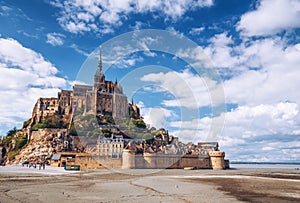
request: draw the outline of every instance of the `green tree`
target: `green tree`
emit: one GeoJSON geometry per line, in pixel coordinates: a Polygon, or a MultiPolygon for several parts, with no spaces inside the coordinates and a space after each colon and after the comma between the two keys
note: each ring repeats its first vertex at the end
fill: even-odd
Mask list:
{"type": "Polygon", "coordinates": [[[15,127],[7,132],[7,136],[11,136],[15,135],[17,131],[18,131],[16,127],[15,127]]]}

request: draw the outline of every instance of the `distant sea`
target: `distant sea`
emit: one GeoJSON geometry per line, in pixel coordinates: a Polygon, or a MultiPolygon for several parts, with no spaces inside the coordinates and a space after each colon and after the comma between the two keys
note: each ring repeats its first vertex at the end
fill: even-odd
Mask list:
{"type": "Polygon", "coordinates": [[[255,169],[253,168],[262,169],[269,169],[267,168],[274,169],[291,169],[300,170],[300,163],[282,163],[264,162],[231,162],[230,164],[230,168],[248,168],[255,169]]]}

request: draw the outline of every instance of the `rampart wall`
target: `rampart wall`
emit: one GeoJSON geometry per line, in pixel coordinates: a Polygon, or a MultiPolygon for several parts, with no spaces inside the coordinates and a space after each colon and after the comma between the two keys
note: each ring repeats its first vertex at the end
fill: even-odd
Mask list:
{"type": "Polygon", "coordinates": [[[225,152],[217,153],[218,156],[212,157],[208,156],[188,155],[180,155],[158,154],[153,154],[145,153],[142,155],[135,155],[132,151],[128,150],[123,150],[123,157],[122,168],[125,169],[163,169],[167,168],[172,169],[181,169],[190,167],[196,169],[214,169],[218,170],[225,169],[225,165],[224,160],[225,152]]]}

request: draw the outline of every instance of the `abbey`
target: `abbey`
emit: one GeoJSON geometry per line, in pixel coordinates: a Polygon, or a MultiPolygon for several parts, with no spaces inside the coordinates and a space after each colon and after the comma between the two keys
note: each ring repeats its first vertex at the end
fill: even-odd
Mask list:
{"type": "Polygon", "coordinates": [[[62,118],[67,122],[70,122],[72,113],[87,114],[92,114],[102,116],[110,116],[115,119],[118,118],[128,118],[130,114],[135,118],[139,118],[140,116],[139,108],[133,103],[128,103],[127,96],[123,92],[122,88],[117,81],[114,82],[105,80],[105,76],[102,70],[102,59],[100,54],[98,62],[98,67],[94,77],[94,82],[93,86],[89,85],[82,85],[76,84],[73,86],[73,90],[61,90],[58,94],[58,98],[39,98],[34,107],[31,124],[32,125],[40,122],[44,119],[56,115],[62,118]]]}
{"type": "Polygon", "coordinates": [[[99,115],[108,115],[114,118],[124,118],[129,116],[127,96],[123,93],[122,86],[118,85],[117,81],[114,82],[105,80],[105,76],[102,71],[102,65],[101,54],[98,63],[98,68],[94,76],[94,86],[80,85],[74,85],[73,90],[73,109],[76,111],[83,111],[84,114],[88,113],[99,115]]]}

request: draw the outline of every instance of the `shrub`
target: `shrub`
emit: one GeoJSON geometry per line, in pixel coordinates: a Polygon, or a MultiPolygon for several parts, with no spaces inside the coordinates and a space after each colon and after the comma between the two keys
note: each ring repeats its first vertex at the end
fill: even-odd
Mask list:
{"type": "Polygon", "coordinates": [[[27,141],[27,140],[26,136],[22,136],[18,137],[16,141],[15,150],[18,150],[22,148],[26,145],[27,141]]]}
{"type": "Polygon", "coordinates": [[[11,144],[13,137],[11,136],[8,136],[4,137],[4,138],[2,142],[4,146],[9,148],[11,145],[11,144]]]}
{"type": "Polygon", "coordinates": [[[137,119],[135,120],[130,121],[137,127],[140,128],[146,128],[147,127],[145,123],[142,119],[137,119]]]}
{"type": "Polygon", "coordinates": [[[47,127],[47,123],[45,122],[41,122],[43,123],[36,123],[32,128],[33,131],[38,131],[36,130],[42,129],[47,127]]]}
{"type": "Polygon", "coordinates": [[[31,118],[23,122],[23,127],[21,128],[27,128],[31,121],[31,118]]]}
{"type": "Polygon", "coordinates": [[[19,149],[18,151],[10,151],[8,154],[8,158],[10,161],[14,159],[16,155],[20,154],[19,153],[19,149]]]}
{"type": "Polygon", "coordinates": [[[33,131],[37,131],[38,129],[49,128],[65,128],[67,127],[67,123],[64,122],[61,118],[57,117],[49,117],[47,118],[42,120],[42,122],[38,123],[35,124],[32,128],[33,131]]]}

